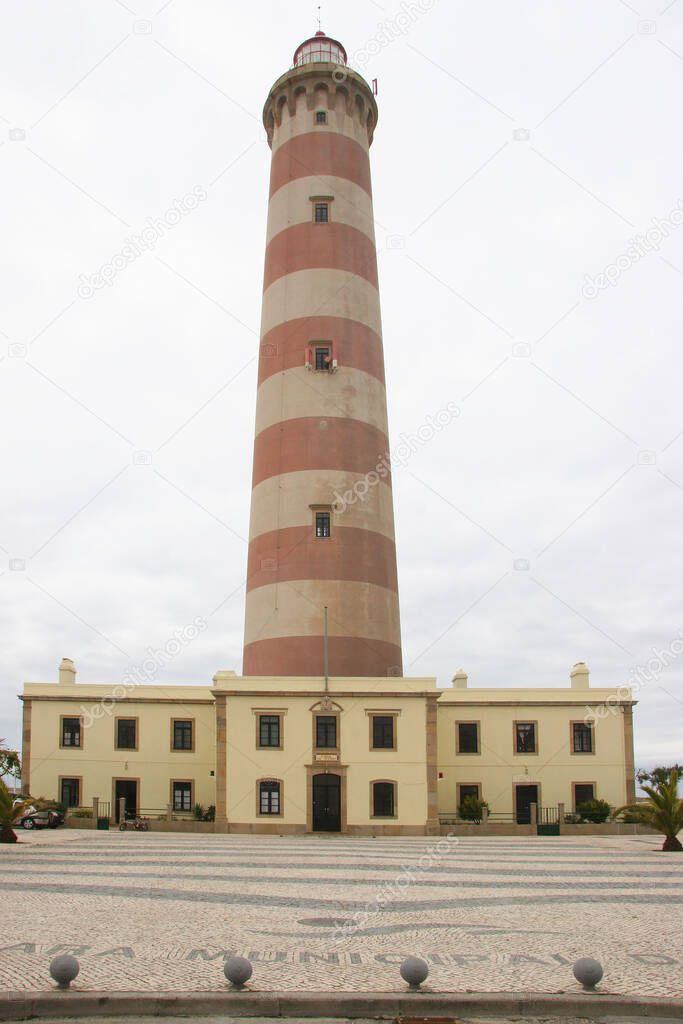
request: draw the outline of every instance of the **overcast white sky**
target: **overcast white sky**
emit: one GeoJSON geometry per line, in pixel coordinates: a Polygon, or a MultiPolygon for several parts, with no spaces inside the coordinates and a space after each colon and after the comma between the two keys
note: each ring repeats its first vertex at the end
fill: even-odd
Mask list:
{"type": "MultiPolygon", "coordinates": [[[[443,686],[461,666],[475,686],[564,686],[573,662],[586,660],[594,686],[619,684],[682,636],[683,407],[681,402],[683,246],[680,121],[683,80],[683,0],[424,0],[423,5],[342,0],[323,4],[323,26],[354,54],[367,79],[378,78],[380,118],[372,154],[392,444],[453,401],[461,415],[394,474],[405,674],[436,675],[443,686]],[[653,228],[652,218],[671,221],[659,248],[634,259],[629,241],[653,228]],[[618,280],[604,288],[585,284],[619,262],[618,280]],[[386,20],[395,41],[367,47],[386,20]]],[[[240,669],[256,372],[269,161],[260,115],[269,87],[289,66],[294,47],[315,29],[313,2],[241,4],[216,0],[3,0],[0,39],[0,404],[3,419],[0,584],[3,611],[0,735],[18,743],[21,682],[54,680],[62,655],[74,658],[82,681],[115,682],[198,615],[209,627],[158,674],[155,681],[209,683],[217,668],[240,669]],[[113,260],[129,239],[199,186],[207,198],[90,299],[78,295],[79,284],[113,260]]],[[[665,763],[683,755],[683,643],[636,693],[637,763],[665,763]]]]}

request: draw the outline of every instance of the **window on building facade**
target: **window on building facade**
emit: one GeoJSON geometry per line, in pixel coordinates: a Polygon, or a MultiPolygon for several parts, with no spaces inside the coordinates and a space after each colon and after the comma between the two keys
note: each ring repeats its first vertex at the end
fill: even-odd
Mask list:
{"type": "Polygon", "coordinates": [[[474,754],[479,753],[479,730],[477,722],[457,722],[457,752],[461,754],[474,754]]]}
{"type": "Polygon", "coordinates": [[[173,724],[173,750],[193,750],[193,722],[189,720],[174,719],[173,724]]]}
{"type": "Polygon", "coordinates": [[[325,201],[316,201],[314,204],[314,221],[318,224],[325,224],[329,223],[329,203],[325,201]]]}
{"type": "Polygon", "coordinates": [[[188,811],[192,810],[192,783],[189,781],[173,781],[173,809],[176,811],[188,811]]]}
{"type": "Polygon", "coordinates": [[[337,746],[337,718],[333,715],[317,715],[315,724],[316,730],[316,747],[320,749],[330,748],[335,749],[337,746]]]}
{"type": "Polygon", "coordinates": [[[578,722],[572,723],[573,753],[593,753],[593,728],[590,723],[578,722]]]}
{"type": "Polygon", "coordinates": [[[457,788],[458,800],[458,807],[460,807],[465,799],[469,797],[474,797],[475,799],[479,799],[479,791],[480,789],[479,784],[458,784],[457,788]]]}
{"type": "Polygon", "coordinates": [[[270,780],[260,782],[259,787],[259,813],[263,815],[279,815],[281,802],[281,789],[279,781],[270,780]]]}
{"type": "Polygon", "coordinates": [[[78,807],[80,804],[80,778],[62,778],[60,788],[60,802],[66,807],[78,807]]]}
{"type": "Polygon", "coordinates": [[[281,747],[281,720],[279,715],[273,715],[263,714],[259,716],[259,747],[281,747]]]}
{"type": "Polygon", "coordinates": [[[81,719],[77,717],[63,717],[61,721],[61,747],[72,747],[81,748],[81,719]]]}
{"type": "Polygon", "coordinates": [[[373,783],[372,790],[372,817],[395,817],[395,784],[391,782],[382,781],[373,783]]]}
{"type": "Polygon", "coordinates": [[[321,125],[327,124],[327,112],[323,110],[317,110],[315,116],[315,120],[316,124],[321,125]]]}
{"type": "Polygon", "coordinates": [[[595,798],[595,788],[593,783],[574,783],[574,811],[582,804],[595,798]]]}
{"type": "Polygon", "coordinates": [[[536,723],[532,722],[517,722],[515,725],[515,749],[517,753],[536,753],[536,723]]]}
{"type": "Polygon", "coordinates": [[[315,517],[315,534],[317,538],[329,538],[331,534],[331,512],[316,512],[315,517]]]}
{"type": "Polygon", "coordinates": [[[316,371],[329,371],[331,367],[331,354],[329,346],[316,346],[314,352],[314,365],[316,371]]]}
{"type": "Polygon", "coordinates": [[[372,715],[372,749],[393,749],[395,745],[395,738],[394,734],[395,726],[394,716],[384,715],[372,715]]]}
{"type": "Polygon", "coordinates": [[[116,721],[116,749],[136,749],[137,745],[137,723],[136,719],[130,719],[118,718],[116,721]]]}

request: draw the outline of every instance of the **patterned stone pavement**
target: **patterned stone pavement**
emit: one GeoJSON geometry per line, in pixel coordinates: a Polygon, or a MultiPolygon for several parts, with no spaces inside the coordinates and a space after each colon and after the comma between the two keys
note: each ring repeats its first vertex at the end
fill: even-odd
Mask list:
{"type": "Polygon", "coordinates": [[[563,838],[299,838],[128,833],[64,830],[22,835],[20,845],[0,847],[0,879],[3,895],[3,927],[0,942],[0,988],[12,990],[44,990],[51,987],[46,965],[57,952],[73,952],[82,962],[75,988],[128,991],[223,990],[222,962],[227,952],[248,956],[254,963],[254,990],[395,991],[402,986],[397,965],[408,953],[424,957],[431,964],[427,987],[439,991],[578,991],[570,966],[579,955],[595,955],[606,966],[602,990],[627,994],[681,996],[683,992],[683,952],[679,935],[683,897],[683,858],[657,852],[658,839],[650,836],[563,838]]]}

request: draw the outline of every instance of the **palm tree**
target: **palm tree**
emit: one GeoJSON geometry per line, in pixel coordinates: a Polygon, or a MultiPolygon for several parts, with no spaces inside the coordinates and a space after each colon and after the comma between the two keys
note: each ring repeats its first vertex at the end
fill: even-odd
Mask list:
{"type": "Polygon", "coordinates": [[[26,802],[24,801],[14,804],[12,795],[5,784],[0,777],[0,843],[13,843],[17,841],[17,838],[13,828],[25,812],[26,802]]]}
{"type": "Polygon", "coordinates": [[[663,851],[682,851],[683,847],[677,837],[679,832],[683,829],[683,799],[678,798],[678,789],[679,771],[674,768],[663,778],[654,785],[642,784],[642,789],[647,794],[648,800],[633,803],[619,809],[622,811],[628,811],[632,819],[663,834],[665,838],[662,848],[663,851]]]}

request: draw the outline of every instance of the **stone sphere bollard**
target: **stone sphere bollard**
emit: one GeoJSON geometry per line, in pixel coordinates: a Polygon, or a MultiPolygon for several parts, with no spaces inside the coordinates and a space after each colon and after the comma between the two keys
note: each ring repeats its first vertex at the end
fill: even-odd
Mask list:
{"type": "Polygon", "coordinates": [[[593,991],[603,976],[603,968],[599,961],[590,957],[584,957],[577,960],[573,967],[573,973],[576,980],[582,984],[584,990],[593,991]]]}
{"type": "Polygon", "coordinates": [[[245,983],[251,978],[253,971],[252,965],[248,959],[238,956],[227,958],[224,964],[224,973],[227,980],[231,983],[233,987],[239,989],[243,988],[245,983]]]}
{"type": "Polygon", "coordinates": [[[74,956],[67,954],[57,955],[50,963],[49,968],[50,975],[57,983],[60,989],[68,989],[71,982],[78,976],[80,969],[80,965],[78,960],[74,956]]]}
{"type": "Polygon", "coordinates": [[[412,956],[405,959],[400,966],[400,972],[401,976],[408,984],[412,990],[418,990],[421,983],[425,981],[429,973],[429,969],[427,964],[424,960],[412,956]]]}

